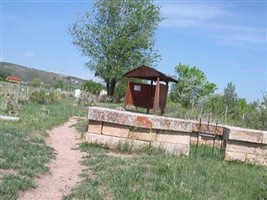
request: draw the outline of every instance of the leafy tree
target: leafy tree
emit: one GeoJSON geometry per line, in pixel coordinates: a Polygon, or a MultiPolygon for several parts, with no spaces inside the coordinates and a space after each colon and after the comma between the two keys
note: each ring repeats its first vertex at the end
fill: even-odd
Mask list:
{"type": "Polygon", "coordinates": [[[267,92],[263,95],[263,99],[262,102],[258,102],[259,117],[260,125],[261,129],[266,130],[267,130],[267,92]]]}
{"type": "Polygon", "coordinates": [[[224,90],[223,98],[225,103],[228,107],[229,110],[232,110],[235,106],[236,102],[237,104],[238,97],[235,87],[235,85],[231,82],[230,81],[227,85],[227,86],[224,90]]]}
{"type": "Polygon", "coordinates": [[[105,82],[108,95],[113,96],[116,85],[121,78],[123,74],[129,70],[142,64],[147,64],[151,65],[157,61],[159,56],[154,49],[154,38],[156,27],[162,19],[160,16],[160,8],[152,3],[152,0],[97,0],[94,5],[94,9],[92,15],[87,12],[81,20],[73,24],[70,28],[70,33],[73,38],[73,44],[77,46],[84,56],[89,56],[89,62],[85,65],[105,82]]]}
{"type": "Polygon", "coordinates": [[[105,87],[100,83],[97,83],[91,80],[87,80],[89,81],[85,81],[82,85],[82,89],[87,91],[91,93],[92,94],[99,95],[100,91],[105,87]]]}
{"type": "Polygon", "coordinates": [[[56,80],[54,83],[54,88],[58,88],[62,89],[63,87],[63,82],[60,80],[56,80]]]}
{"type": "Polygon", "coordinates": [[[0,70],[0,81],[2,80],[6,80],[4,79],[9,75],[11,75],[9,73],[1,69],[0,70]]]}
{"type": "Polygon", "coordinates": [[[188,65],[184,65],[180,63],[175,69],[177,74],[179,75],[178,79],[178,83],[174,84],[171,88],[170,97],[172,101],[181,103],[183,107],[187,108],[192,107],[193,107],[197,104],[200,99],[206,97],[211,94],[216,90],[216,84],[209,82],[203,72],[194,66],[195,67],[191,67],[188,65]]]}
{"type": "Polygon", "coordinates": [[[35,78],[30,81],[30,85],[34,87],[40,87],[42,83],[42,80],[38,78],[35,78]]]}
{"type": "Polygon", "coordinates": [[[223,119],[225,110],[225,107],[222,95],[218,94],[216,94],[209,96],[209,97],[205,103],[204,104],[204,110],[209,113],[212,113],[212,115],[218,117],[219,119],[223,119]]]}

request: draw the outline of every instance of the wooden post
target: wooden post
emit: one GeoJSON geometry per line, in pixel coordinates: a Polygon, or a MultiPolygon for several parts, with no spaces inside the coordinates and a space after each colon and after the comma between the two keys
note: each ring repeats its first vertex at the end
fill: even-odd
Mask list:
{"type": "Polygon", "coordinates": [[[153,80],[151,80],[150,85],[148,98],[147,105],[147,115],[149,113],[151,100],[151,92],[153,84],[153,80]]]}
{"type": "Polygon", "coordinates": [[[227,120],[228,110],[228,106],[226,106],[225,111],[225,115],[224,118],[225,116],[224,122],[225,120],[225,124],[227,124],[227,120]]]}
{"type": "Polygon", "coordinates": [[[127,78],[127,86],[125,98],[124,105],[124,109],[125,109],[129,98],[130,88],[130,78],[127,78]]]}
{"type": "Polygon", "coordinates": [[[159,110],[159,106],[160,94],[160,79],[158,76],[157,79],[155,93],[154,99],[153,110],[154,114],[156,111],[157,110],[159,110]]]}

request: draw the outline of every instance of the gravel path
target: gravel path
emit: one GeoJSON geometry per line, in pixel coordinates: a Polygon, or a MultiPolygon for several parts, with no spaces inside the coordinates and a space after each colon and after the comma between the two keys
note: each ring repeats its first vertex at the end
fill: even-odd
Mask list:
{"type": "Polygon", "coordinates": [[[80,164],[83,154],[78,150],[74,149],[78,147],[79,139],[79,135],[73,126],[75,125],[78,119],[77,117],[72,117],[68,122],[62,125],[51,130],[49,134],[48,144],[55,149],[56,153],[56,159],[50,165],[50,174],[44,175],[37,179],[37,183],[38,187],[32,190],[28,190],[20,194],[19,200],[60,200],[65,195],[69,193],[70,191],[80,180],[78,176],[85,168],[80,164]]]}

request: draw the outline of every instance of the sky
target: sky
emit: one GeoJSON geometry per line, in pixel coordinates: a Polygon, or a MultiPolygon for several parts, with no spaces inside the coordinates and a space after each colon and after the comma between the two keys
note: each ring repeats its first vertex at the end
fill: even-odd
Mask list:
{"type": "MultiPolygon", "coordinates": [[[[205,73],[209,81],[215,83],[218,88],[216,93],[222,93],[228,82],[234,82],[239,98],[246,98],[249,103],[262,97],[267,90],[267,29],[267,4],[265,0],[234,0],[230,1],[214,0],[185,0],[181,1],[177,0],[153,1],[161,7],[161,15],[165,18],[159,25],[156,31],[156,38],[155,47],[161,56],[161,60],[157,66],[158,70],[169,75],[174,75],[176,66],[180,63],[197,67],[205,73]]],[[[78,0],[23,0],[0,0],[0,61],[9,62],[29,67],[62,74],[75,76],[85,79],[97,80],[92,72],[85,68],[88,58],[82,56],[80,52],[72,43],[72,39],[68,31],[69,26],[79,19],[81,14],[92,11],[94,1],[78,0]]]]}

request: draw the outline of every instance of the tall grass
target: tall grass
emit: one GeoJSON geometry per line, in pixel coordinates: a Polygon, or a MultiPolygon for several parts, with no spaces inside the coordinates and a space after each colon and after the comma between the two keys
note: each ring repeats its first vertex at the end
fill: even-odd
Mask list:
{"type": "Polygon", "coordinates": [[[253,165],[242,164],[233,162],[226,162],[210,157],[202,157],[201,154],[195,154],[189,157],[178,157],[159,151],[151,151],[147,150],[137,156],[110,156],[107,149],[97,145],[87,143],[83,143],[80,148],[89,154],[83,163],[93,172],[88,174],[84,174],[84,181],[69,195],[64,199],[108,199],[109,196],[115,199],[184,199],[238,199],[242,200],[259,199],[267,199],[266,188],[266,168],[253,165]],[[150,152],[149,156],[146,152],[150,152]]]}
{"type": "Polygon", "coordinates": [[[0,168],[4,173],[3,177],[0,176],[0,200],[8,200],[17,199],[18,191],[36,187],[36,185],[33,178],[49,171],[47,165],[55,156],[54,150],[50,147],[46,145],[45,138],[47,134],[47,130],[52,128],[68,120],[69,117],[73,115],[85,115],[86,109],[87,108],[74,106],[72,100],[64,100],[58,103],[46,105],[42,105],[35,103],[27,103],[22,105],[19,116],[20,120],[17,122],[8,122],[0,121],[0,168]],[[13,173],[9,173],[11,169],[13,173]]]}

